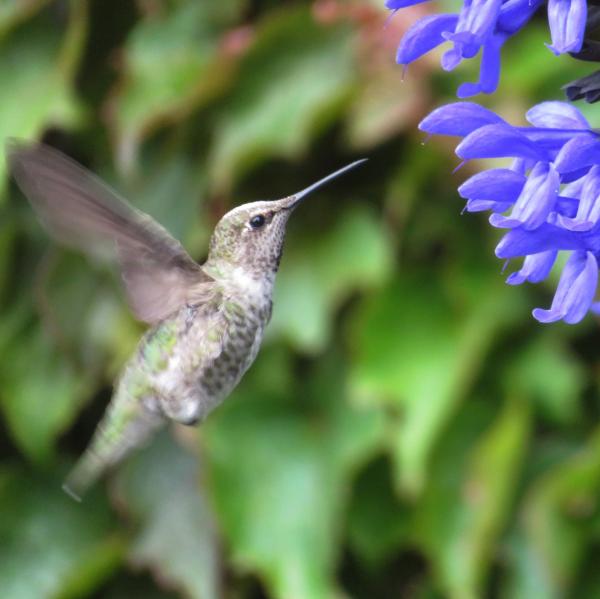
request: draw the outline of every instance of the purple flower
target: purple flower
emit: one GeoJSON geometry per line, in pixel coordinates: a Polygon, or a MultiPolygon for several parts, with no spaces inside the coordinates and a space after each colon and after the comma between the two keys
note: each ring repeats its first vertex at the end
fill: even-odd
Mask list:
{"type": "Polygon", "coordinates": [[[490,222],[493,226],[501,228],[510,228],[521,226],[528,230],[535,229],[545,222],[550,214],[555,208],[559,190],[559,175],[551,163],[540,161],[535,164],[508,217],[496,213],[491,215],[490,222]]]}
{"type": "Polygon", "coordinates": [[[558,254],[557,250],[548,250],[535,254],[527,255],[524,260],[522,268],[518,271],[509,275],[506,282],[511,285],[518,285],[526,281],[536,283],[543,281],[549,275],[558,254]]]}
{"type": "Polygon", "coordinates": [[[595,295],[598,279],[598,263],[594,254],[588,251],[575,251],[571,255],[565,266],[555,295],[550,309],[546,310],[538,308],[533,311],[534,317],[541,322],[554,322],[561,319],[570,324],[577,323],[584,317],[591,307],[595,295]]]}
{"type": "Polygon", "coordinates": [[[596,311],[593,301],[598,283],[598,262],[600,258],[600,137],[576,108],[564,102],[544,102],[531,108],[526,116],[531,126],[512,126],[490,111],[472,103],[461,102],[439,107],[420,123],[419,128],[429,134],[455,135],[463,138],[456,148],[457,155],[464,160],[487,158],[512,158],[508,168],[495,168],[476,174],[460,186],[459,194],[468,201],[465,208],[467,212],[491,211],[490,223],[495,227],[509,230],[496,246],[496,255],[503,259],[524,258],[521,268],[507,278],[507,283],[517,285],[527,281],[537,283],[547,278],[560,251],[569,252],[550,310],[536,309],[532,315],[542,323],[563,320],[568,323],[577,323],[591,310],[596,311]]]}
{"type": "MultiPolygon", "coordinates": [[[[497,88],[500,75],[501,50],[504,43],[524,26],[542,4],[544,0],[465,0],[459,14],[434,14],[419,19],[404,35],[398,47],[397,62],[406,66],[442,43],[449,42],[453,45],[443,54],[441,64],[445,71],[453,70],[464,59],[474,58],[481,50],[480,76],[478,82],[461,84],[457,92],[458,97],[465,98],[481,93],[492,93],[497,88]]],[[[548,0],[548,19],[552,43],[547,45],[556,54],[581,51],[583,42],[587,16],[587,0],[548,0]]],[[[386,0],[386,7],[394,11],[419,3],[424,0],[386,0]]]]}
{"type": "Polygon", "coordinates": [[[580,52],[583,43],[587,13],[587,4],[586,0],[548,0],[548,17],[552,40],[552,44],[548,47],[557,55],[568,52],[580,52]]]}

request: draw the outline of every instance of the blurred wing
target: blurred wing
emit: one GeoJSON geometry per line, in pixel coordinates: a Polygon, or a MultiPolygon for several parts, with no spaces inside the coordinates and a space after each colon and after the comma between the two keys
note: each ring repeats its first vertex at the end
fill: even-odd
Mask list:
{"type": "Polygon", "coordinates": [[[128,298],[134,313],[140,320],[153,324],[164,318],[192,299],[203,296],[202,289],[213,281],[167,231],[149,216],[131,206],[119,197],[99,179],[60,152],[43,145],[12,142],[7,147],[9,168],[17,182],[50,232],[63,243],[92,253],[100,247],[112,246],[116,249],[128,298]]]}

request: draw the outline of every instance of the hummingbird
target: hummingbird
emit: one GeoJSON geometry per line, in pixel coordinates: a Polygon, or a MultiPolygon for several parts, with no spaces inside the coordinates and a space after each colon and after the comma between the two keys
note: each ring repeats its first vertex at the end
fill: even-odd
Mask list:
{"type": "Polygon", "coordinates": [[[273,286],[280,262],[288,219],[297,206],[313,191],[365,161],[358,160],[332,173],[301,191],[278,200],[247,203],[228,211],[217,224],[211,237],[207,260],[201,265],[194,261],[179,242],[151,217],[130,205],[93,174],[59,151],[43,144],[12,141],[7,146],[8,166],[16,182],[51,235],[63,244],[92,253],[99,247],[112,250],[120,267],[128,304],[136,318],[150,325],[117,380],[112,398],[88,446],[66,479],[63,489],[77,501],[103,473],[139,446],[146,444],[157,431],[171,421],[196,426],[231,393],[257,356],[265,328],[271,318],[273,286]]]}

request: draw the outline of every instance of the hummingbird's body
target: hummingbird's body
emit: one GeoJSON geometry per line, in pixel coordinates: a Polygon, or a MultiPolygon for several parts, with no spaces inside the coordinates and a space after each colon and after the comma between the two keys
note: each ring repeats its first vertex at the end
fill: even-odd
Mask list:
{"type": "Polygon", "coordinates": [[[271,290],[267,284],[261,294],[244,294],[242,289],[214,283],[214,298],[202,306],[186,306],[148,330],[141,340],[136,351],[124,368],[109,408],[88,449],[70,476],[66,487],[78,497],[81,489],[86,487],[89,479],[111,464],[118,462],[129,450],[142,444],[169,419],[188,425],[197,424],[232,391],[256,357],[271,313],[271,290]]]}
{"type": "Polygon", "coordinates": [[[78,499],[107,466],[117,463],[132,449],[143,443],[160,427],[171,420],[190,425],[198,423],[232,391],[256,357],[272,310],[272,290],[281,255],[287,220],[295,207],[311,190],[359,163],[353,163],[295,195],[277,201],[255,202],[237,207],[225,215],[217,225],[212,237],[207,261],[201,266],[194,262],[179,243],[151,218],[129,206],[91,174],[58,152],[42,145],[14,145],[9,148],[9,163],[15,178],[50,231],[67,244],[88,249],[108,240],[116,250],[130,304],[137,317],[151,325],[124,369],[110,404],[88,448],[67,479],[64,489],[78,499]]]}
{"type": "Polygon", "coordinates": [[[122,384],[127,388],[140,383],[139,372],[147,385],[159,409],[169,418],[185,424],[195,424],[231,392],[256,357],[271,313],[271,301],[272,285],[266,282],[254,293],[218,280],[211,284],[210,298],[202,305],[187,305],[148,331],[141,341],[137,351],[125,370],[122,384]]]}

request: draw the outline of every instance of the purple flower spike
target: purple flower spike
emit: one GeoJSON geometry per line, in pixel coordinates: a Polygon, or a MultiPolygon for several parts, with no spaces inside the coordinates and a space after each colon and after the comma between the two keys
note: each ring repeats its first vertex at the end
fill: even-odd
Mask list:
{"type": "Polygon", "coordinates": [[[538,308],[533,311],[533,316],[539,321],[545,323],[557,321],[561,319],[570,324],[575,324],[582,320],[591,307],[595,295],[598,279],[598,264],[592,252],[578,251],[572,254],[566,264],[550,309],[546,310],[538,308]]]}
{"type": "MultiPolygon", "coordinates": [[[[494,227],[508,229],[496,247],[496,254],[500,259],[524,258],[521,268],[507,278],[507,284],[538,283],[547,278],[562,250],[570,253],[550,309],[535,309],[533,315],[541,322],[578,322],[590,311],[600,314],[600,302],[592,303],[598,281],[598,261],[600,257],[600,130],[594,129],[578,109],[566,102],[548,101],[535,105],[526,114],[529,126],[513,126],[489,110],[471,102],[462,101],[437,108],[420,122],[419,129],[427,133],[463,137],[454,150],[463,163],[476,159],[511,159],[505,168],[493,168],[472,176],[459,187],[459,193],[466,201],[465,212],[490,211],[489,221],[494,227]]],[[[502,49],[505,43],[525,25],[542,5],[547,4],[552,44],[550,48],[555,54],[570,53],[577,59],[600,61],[600,43],[590,35],[600,25],[600,10],[595,3],[584,0],[464,0],[459,13],[431,15],[417,21],[406,33],[398,48],[397,62],[407,64],[440,45],[448,43],[441,60],[442,69],[454,70],[463,60],[482,55],[477,82],[463,82],[456,92],[460,99],[481,93],[492,93],[499,85],[502,49]]],[[[600,71],[571,83],[567,90],[569,98],[585,97],[590,102],[600,99],[600,71]]],[[[416,0],[385,0],[388,8],[395,10],[420,2],[416,0]]]]}
{"type": "MultiPolygon", "coordinates": [[[[398,48],[397,61],[401,64],[406,65],[445,42],[452,44],[442,55],[441,64],[443,69],[449,71],[455,69],[462,60],[473,58],[482,51],[479,80],[475,83],[463,83],[458,90],[458,96],[463,99],[479,93],[492,93],[498,86],[500,74],[501,48],[508,39],[520,31],[543,4],[545,0],[464,0],[459,15],[433,15],[422,18],[406,33],[398,48]]],[[[552,41],[551,50],[556,53],[577,52],[582,48],[587,15],[586,0],[548,0],[548,18],[552,41]]],[[[404,7],[420,3],[419,0],[385,0],[386,7],[395,11],[404,7]]]]}
{"type": "Polygon", "coordinates": [[[509,285],[519,285],[526,281],[533,283],[538,283],[546,279],[550,272],[555,262],[558,252],[555,250],[551,250],[526,256],[522,267],[518,272],[510,274],[506,281],[509,285]]]}
{"type": "MultiPolygon", "coordinates": [[[[600,257],[600,138],[577,109],[563,102],[542,102],[528,111],[527,118],[533,126],[517,128],[502,120],[489,110],[468,102],[460,102],[438,108],[421,122],[420,128],[430,133],[464,135],[455,153],[464,160],[484,158],[513,158],[508,168],[494,168],[474,175],[459,187],[459,194],[467,200],[466,210],[470,212],[491,211],[490,222],[495,227],[510,229],[497,244],[496,255],[502,259],[525,257],[521,269],[508,277],[507,284],[517,285],[526,281],[538,283],[547,277],[560,251],[569,251],[573,254],[564,271],[551,310],[536,310],[535,315],[538,320],[549,322],[562,319],[570,323],[578,322],[591,308],[598,276],[596,255],[600,257]]],[[[600,311],[600,303],[592,309],[600,311]]]]}

